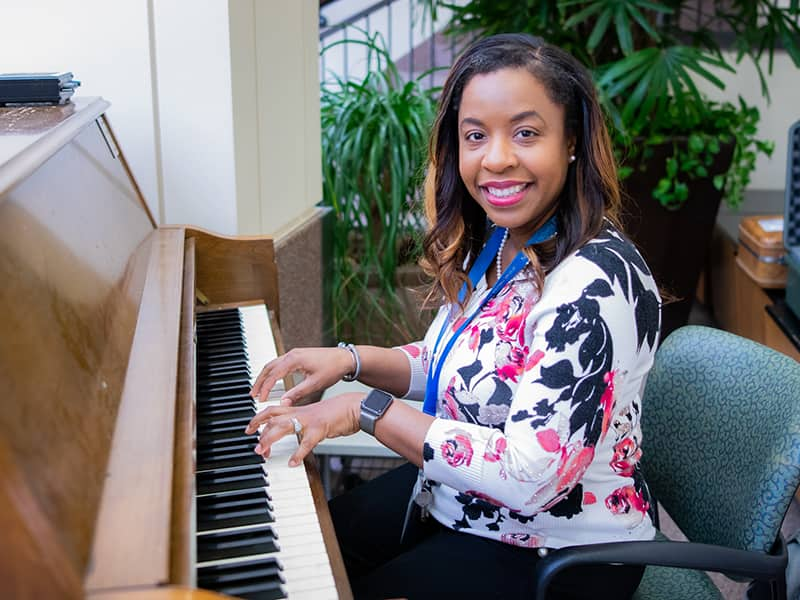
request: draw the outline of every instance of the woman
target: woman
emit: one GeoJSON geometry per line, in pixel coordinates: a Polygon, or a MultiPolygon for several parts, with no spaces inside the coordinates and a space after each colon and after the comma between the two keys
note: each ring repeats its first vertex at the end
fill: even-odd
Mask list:
{"type": "MultiPolygon", "coordinates": [[[[288,372],[304,371],[306,380],[285,394],[282,406],[267,409],[253,419],[248,432],[265,423],[257,451],[267,456],[272,442],[299,429],[303,441],[289,464],[298,463],[320,440],[364,429],[411,462],[330,502],[331,512],[356,598],[521,598],[532,596],[534,566],[547,549],[594,542],[653,539],[652,503],[639,470],[641,393],[658,338],[660,302],[655,283],[639,254],[615,227],[619,190],[609,138],[589,74],[573,57],[530,36],[509,34],[485,38],[471,45],[455,63],[444,86],[429,151],[434,184],[425,205],[431,225],[425,239],[423,265],[435,279],[434,293],[444,303],[423,341],[400,348],[354,347],[294,350],[265,366],[252,391],[259,396],[288,372]],[[293,401],[342,379],[354,378],[384,391],[341,395],[310,406],[293,407],[293,401]],[[391,398],[396,396],[425,400],[423,413],[391,398]]],[[[629,566],[592,566],[566,572],[553,587],[551,598],[626,598],[634,592],[643,569],[629,566]]]]}

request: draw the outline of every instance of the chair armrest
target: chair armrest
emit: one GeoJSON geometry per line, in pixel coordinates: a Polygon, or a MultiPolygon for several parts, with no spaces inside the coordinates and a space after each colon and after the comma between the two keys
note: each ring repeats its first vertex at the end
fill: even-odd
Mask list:
{"type": "Polygon", "coordinates": [[[563,569],[579,565],[600,564],[651,565],[718,572],[758,580],[773,580],[784,577],[788,557],[782,536],[776,546],[774,555],[713,545],[689,542],[657,541],[615,542],[567,547],[552,551],[536,565],[536,598],[545,598],[545,592],[554,576],[563,569]]]}

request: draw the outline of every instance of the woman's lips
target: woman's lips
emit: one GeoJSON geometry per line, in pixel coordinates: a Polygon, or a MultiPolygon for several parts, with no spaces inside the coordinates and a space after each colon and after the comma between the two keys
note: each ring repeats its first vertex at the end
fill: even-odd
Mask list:
{"type": "Polygon", "coordinates": [[[487,201],[494,206],[501,207],[506,207],[515,204],[521,200],[524,196],[531,184],[529,183],[507,183],[491,183],[479,187],[483,191],[487,201]]]}

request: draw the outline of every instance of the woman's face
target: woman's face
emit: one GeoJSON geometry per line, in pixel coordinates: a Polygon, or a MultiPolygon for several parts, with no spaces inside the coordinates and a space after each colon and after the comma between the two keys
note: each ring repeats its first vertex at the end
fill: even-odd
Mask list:
{"type": "Polygon", "coordinates": [[[491,73],[476,75],[465,85],[458,113],[459,139],[459,171],[468,191],[496,225],[510,228],[513,238],[519,242],[527,239],[556,209],[555,200],[565,183],[570,156],[574,150],[574,141],[566,137],[564,129],[564,108],[550,101],[543,84],[524,68],[505,68],[491,73]]]}

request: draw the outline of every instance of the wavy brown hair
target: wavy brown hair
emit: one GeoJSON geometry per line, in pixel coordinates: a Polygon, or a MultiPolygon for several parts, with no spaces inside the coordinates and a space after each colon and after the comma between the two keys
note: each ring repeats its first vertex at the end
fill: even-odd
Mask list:
{"type": "Polygon", "coordinates": [[[423,243],[422,267],[434,280],[429,299],[437,297],[455,303],[464,281],[471,288],[467,274],[485,241],[489,225],[485,211],[469,194],[459,174],[459,144],[458,111],[464,88],[475,75],[491,73],[507,68],[524,68],[544,86],[551,101],[563,107],[565,116],[564,130],[566,136],[575,140],[575,161],[570,164],[564,186],[556,200],[557,237],[527,248],[533,280],[541,290],[545,276],[567,256],[598,234],[606,217],[619,228],[618,214],[620,197],[616,166],[609,136],[591,77],[585,68],[568,53],[528,34],[500,34],[477,40],[461,54],[451,69],[443,88],[429,146],[429,166],[425,188],[425,210],[429,224],[423,243]]]}

